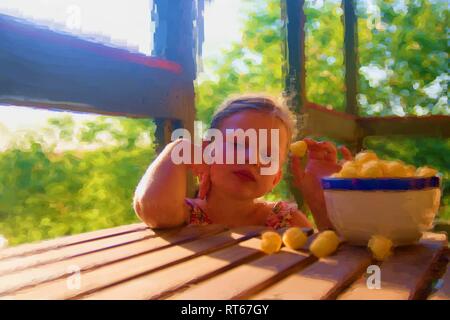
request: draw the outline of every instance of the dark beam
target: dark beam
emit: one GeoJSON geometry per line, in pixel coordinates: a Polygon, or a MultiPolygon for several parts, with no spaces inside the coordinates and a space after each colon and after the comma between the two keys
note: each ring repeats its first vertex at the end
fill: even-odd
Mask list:
{"type": "Polygon", "coordinates": [[[346,102],[346,112],[353,115],[358,115],[357,98],[358,67],[358,41],[356,9],[354,0],[342,0],[342,4],[344,13],[343,19],[344,29],[344,58],[345,68],[346,102]]]}
{"type": "Polygon", "coordinates": [[[285,58],[283,70],[285,81],[285,96],[287,97],[290,108],[300,117],[306,102],[305,75],[305,32],[304,28],[306,19],[303,8],[304,4],[304,0],[281,0],[282,14],[285,34],[284,41],[284,52],[285,58]]]}
{"type": "Polygon", "coordinates": [[[450,116],[444,115],[432,115],[430,116],[426,116],[416,117],[412,116],[402,117],[364,117],[358,118],[357,122],[362,129],[365,136],[390,136],[394,135],[415,136],[431,136],[443,138],[450,138],[450,116]]]}

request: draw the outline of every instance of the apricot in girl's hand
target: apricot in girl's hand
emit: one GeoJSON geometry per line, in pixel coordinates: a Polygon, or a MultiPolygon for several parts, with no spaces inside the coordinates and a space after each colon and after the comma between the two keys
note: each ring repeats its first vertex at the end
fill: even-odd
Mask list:
{"type": "Polygon", "coordinates": [[[305,234],[301,229],[301,228],[296,227],[292,227],[287,230],[284,233],[282,238],[284,245],[288,247],[289,248],[296,250],[304,246],[307,240],[307,236],[305,234]]]}
{"type": "Polygon", "coordinates": [[[300,158],[304,156],[307,150],[307,144],[302,140],[300,140],[295,142],[290,145],[290,150],[292,154],[300,158]]]}
{"type": "Polygon", "coordinates": [[[335,232],[330,230],[328,230],[319,234],[314,240],[311,244],[310,249],[311,253],[318,258],[322,258],[327,256],[335,252],[338,247],[340,242],[339,238],[335,232]]]}
{"type": "Polygon", "coordinates": [[[282,240],[280,235],[276,232],[272,231],[265,231],[261,236],[262,240],[261,241],[261,250],[267,254],[272,254],[278,252],[280,249],[282,244],[282,240]]]}
{"type": "Polygon", "coordinates": [[[372,236],[368,243],[368,246],[372,253],[374,258],[379,261],[382,261],[388,258],[392,253],[392,248],[393,244],[391,240],[383,236],[379,235],[375,235],[373,236],[372,236]]]}

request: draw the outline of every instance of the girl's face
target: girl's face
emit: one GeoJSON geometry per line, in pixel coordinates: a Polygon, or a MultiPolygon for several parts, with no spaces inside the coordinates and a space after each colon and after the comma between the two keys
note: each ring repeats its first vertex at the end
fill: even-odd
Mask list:
{"type": "Polygon", "coordinates": [[[267,150],[260,150],[246,140],[245,145],[234,145],[235,154],[237,149],[241,149],[245,148],[246,159],[245,164],[236,164],[236,154],[234,164],[215,164],[211,164],[210,171],[211,187],[216,191],[237,199],[254,199],[262,196],[272,190],[280,180],[282,175],[281,166],[287,156],[288,131],[282,121],[273,115],[265,112],[253,110],[247,110],[232,115],[224,119],[221,123],[218,129],[222,132],[224,139],[223,143],[225,156],[226,140],[226,129],[241,129],[245,131],[248,129],[256,129],[257,143],[259,147],[262,141],[259,132],[260,129],[265,129],[267,133],[265,141],[267,146],[267,150]],[[278,156],[279,162],[272,165],[277,165],[275,170],[271,170],[274,174],[261,174],[261,168],[270,166],[271,164],[261,163],[260,152],[271,158],[278,156]],[[279,139],[275,141],[275,146],[271,140],[271,133],[273,129],[278,129],[279,139]],[[250,164],[249,158],[252,153],[256,154],[257,164],[250,164]]]}

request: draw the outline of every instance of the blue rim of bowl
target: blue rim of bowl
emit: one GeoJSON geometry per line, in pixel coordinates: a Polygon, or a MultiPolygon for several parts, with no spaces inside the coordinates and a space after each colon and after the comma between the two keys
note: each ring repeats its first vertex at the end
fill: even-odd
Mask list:
{"type": "Polygon", "coordinates": [[[421,190],[431,188],[440,188],[440,178],[436,176],[433,177],[425,178],[375,178],[371,179],[353,178],[340,178],[326,177],[321,179],[322,188],[325,190],[365,190],[363,191],[372,190],[421,190]]]}

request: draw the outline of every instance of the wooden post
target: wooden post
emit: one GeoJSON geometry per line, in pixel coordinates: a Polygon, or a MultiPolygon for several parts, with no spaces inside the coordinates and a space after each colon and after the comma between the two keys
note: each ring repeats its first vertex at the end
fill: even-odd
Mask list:
{"type": "Polygon", "coordinates": [[[355,11],[355,0],[342,0],[342,4],[344,13],[343,21],[344,27],[344,51],[345,73],[346,95],[346,112],[353,115],[358,115],[357,102],[357,92],[358,70],[358,59],[357,48],[358,44],[357,23],[357,19],[355,11]]]}
{"type": "Polygon", "coordinates": [[[182,127],[181,121],[172,119],[162,118],[155,118],[154,120],[156,125],[155,136],[157,143],[156,150],[158,154],[163,149],[165,145],[171,142],[171,135],[174,130],[182,127]]]}
{"type": "MultiPolygon", "coordinates": [[[[305,28],[304,0],[282,0],[281,5],[284,33],[284,55],[283,74],[285,78],[285,89],[284,94],[287,99],[289,108],[293,111],[297,119],[297,123],[298,131],[296,139],[302,138],[301,128],[305,119],[306,94],[305,85],[305,28]]],[[[295,199],[299,208],[306,212],[305,204],[303,197],[299,191],[294,185],[292,176],[288,168],[285,176],[291,192],[295,199]]]]}
{"type": "Polygon", "coordinates": [[[289,106],[295,113],[300,124],[301,118],[306,102],[305,77],[305,32],[304,28],[306,19],[303,8],[304,4],[304,0],[282,0],[281,4],[285,35],[284,42],[284,49],[285,59],[283,69],[285,80],[285,96],[287,97],[289,106]]]}
{"type": "MultiPolygon", "coordinates": [[[[358,84],[358,43],[357,20],[355,9],[356,3],[354,0],[342,0],[344,33],[344,52],[345,74],[345,85],[346,89],[345,98],[345,112],[352,115],[358,116],[358,106],[357,102],[358,84]]],[[[356,131],[357,133],[353,144],[348,146],[354,153],[359,152],[363,147],[364,136],[362,129],[358,127],[356,131]]]]}
{"type": "MultiPolygon", "coordinates": [[[[196,64],[195,49],[194,28],[195,11],[193,7],[194,1],[176,0],[167,1],[165,0],[154,0],[154,5],[152,13],[152,17],[156,24],[154,36],[154,46],[152,54],[178,63],[182,66],[183,71],[181,75],[181,85],[174,88],[170,102],[177,109],[182,109],[184,115],[181,121],[181,125],[193,133],[193,122],[195,118],[195,101],[194,86],[193,82],[196,76],[196,64]]],[[[157,128],[157,132],[166,132],[168,119],[161,119],[156,122],[157,127],[162,126],[161,128],[157,128]]],[[[160,135],[156,139],[163,139],[157,142],[163,146],[167,143],[164,135],[160,135]]]]}
{"type": "Polygon", "coordinates": [[[187,0],[154,0],[153,18],[156,22],[156,26],[154,36],[154,42],[152,55],[165,58],[169,60],[174,61],[182,65],[183,69],[183,73],[186,78],[192,80],[196,78],[196,52],[195,48],[196,42],[194,38],[194,24],[193,22],[196,18],[195,11],[193,6],[194,0],[185,1],[187,0]]]}
{"type": "MultiPolygon", "coordinates": [[[[197,18],[193,0],[154,0],[154,4],[152,13],[153,19],[156,23],[156,27],[154,35],[154,44],[153,55],[164,58],[179,63],[183,69],[181,76],[181,85],[174,88],[171,94],[170,102],[171,106],[166,106],[183,111],[181,122],[177,122],[173,119],[156,119],[156,136],[159,152],[170,140],[171,131],[177,127],[183,127],[191,132],[192,137],[194,132],[195,108],[195,95],[193,82],[196,77],[196,35],[194,31],[194,20],[197,18]]],[[[194,193],[194,182],[191,175],[188,179],[188,190],[187,195],[191,197],[194,193]]]]}

